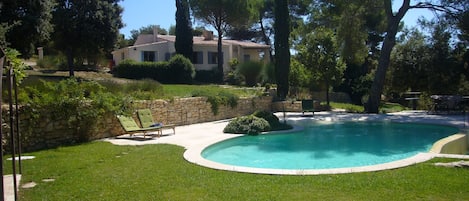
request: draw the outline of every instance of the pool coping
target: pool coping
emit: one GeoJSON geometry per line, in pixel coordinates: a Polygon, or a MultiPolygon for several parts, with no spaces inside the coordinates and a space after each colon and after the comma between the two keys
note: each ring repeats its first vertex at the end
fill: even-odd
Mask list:
{"type": "MultiPolygon", "coordinates": [[[[344,174],[349,173],[370,172],[395,169],[410,166],[430,160],[436,157],[469,159],[469,155],[442,154],[426,152],[422,152],[410,157],[403,159],[374,165],[354,167],[321,169],[282,169],[260,168],[249,167],[230,165],[220,163],[208,160],[202,157],[203,150],[209,146],[228,139],[239,137],[241,135],[236,135],[220,140],[211,142],[207,144],[200,144],[191,148],[186,150],[183,157],[188,161],[195,164],[209,168],[221,170],[246,173],[261,174],[284,175],[310,175],[333,174],[344,174]]],[[[456,126],[451,124],[440,122],[416,121],[414,122],[392,119],[381,118],[372,120],[363,118],[359,118],[354,121],[387,121],[388,120],[392,122],[403,123],[413,123],[436,124],[450,126],[456,126]]],[[[293,132],[302,129],[301,127],[296,127],[292,130],[279,132],[283,133],[293,132]]],[[[322,121],[332,121],[332,117],[324,117],[322,121]]],[[[352,121],[354,120],[346,120],[337,118],[333,121],[352,121]]],[[[303,119],[306,117],[295,117],[299,119],[303,119]]],[[[272,132],[268,134],[274,134],[278,132],[272,132]]],[[[460,132],[461,128],[459,128],[460,132]]]]}
{"type": "MultiPolygon", "coordinates": [[[[219,121],[176,127],[176,134],[148,140],[135,140],[124,137],[122,138],[104,139],[116,145],[134,145],[157,144],[174,144],[187,148],[183,155],[184,159],[194,164],[213,169],[238,172],[260,174],[287,175],[308,175],[331,174],[338,174],[387,170],[405,167],[427,161],[433,158],[438,157],[469,159],[469,155],[462,155],[440,154],[425,152],[400,160],[381,164],[366,166],[343,168],[290,170],[282,169],[270,169],[243,167],[223,164],[211,161],[206,159],[201,156],[202,151],[207,147],[221,141],[241,136],[237,134],[225,134],[221,131],[228,124],[229,120],[223,120],[219,121]]],[[[319,112],[312,116],[303,117],[300,113],[287,113],[285,117],[290,120],[307,118],[322,121],[388,121],[404,123],[426,123],[444,125],[458,127],[460,130],[467,129],[466,122],[466,116],[459,115],[429,115],[422,111],[406,111],[397,113],[372,115],[374,114],[357,114],[330,112],[319,112]]],[[[282,121],[283,119],[283,113],[275,113],[282,121]]]]}

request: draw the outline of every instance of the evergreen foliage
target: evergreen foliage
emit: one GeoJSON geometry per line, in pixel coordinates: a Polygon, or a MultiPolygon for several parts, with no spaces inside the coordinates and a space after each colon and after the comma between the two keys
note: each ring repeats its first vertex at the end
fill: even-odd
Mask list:
{"type": "Polygon", "coordinates": [[[206,24],[210,25],[216,30],[218,34],[217,51],[217,68],[220,73],[219,82],[223,81],[224,70],[223,66],[224,62],[223,60],[222,43],[222,39],[224,35],[226,28],[232,25],[242,24],[246,22],[249,18],[245,16],[249,16],[247,6],[247,1],[217,0],[219,1],[203,0],[190,0],[190,6],[193,14],[195,18],[206,24]]]}
{"type": "Polygon", "coordinates": [[[30,1],[6,0],[2,0],[0,3],[0,45],[5,47],[7,42],[9,47],[10,47],[18,50],[24,58],[28,58],[32,56],[36,50],[34,45],[43,44],[50,39],[51,33],[53,30],[53,26],[51,22],[52,18],[52,12],[56,2],[53,0],[30,1]]]}
{"type": "Polygon", "coordinates": [[[244,116],[236,118],[230,121],[230,123],[224,128],[223,132],[226,133],[245,134],[252,135],[256,135],[261,133],[262,132],[266,132],[270,130],[270,128],[269,124],[266,120],[252,115],[247,115],[249,116],[244,116]]]}
{"type": "Polygon", "coordinates": [[[119,65],[114,68],[114,75],[118,77],[133,79],[143,79],[147,78],[156,80],[162,83],[172,83],[187,84],[192,83],[195,76],[195,69],[190,60],[181,55],[176,55],[171,58],[169,62],[137,62],[130,60],[122,61],[119,65]]]}
{"type": "Polygon", "coordinates": [[[224,129],[223,133],[230,133],[243,134],[256,135],[262,132],[292,129],[292,126],[282,123],[280,123],[279,118],[269,111],[259,110],[250,115],[239,117],[232,120],[230,122],[224,129]]]}
{"type": "MultiPolygon", "coordinates": [[[[27,87],[20,97],[21,102],[24,102],[21,113],[29,114],[31,118],[27,119],[29,125],[39,125],[42,119],[61,120],[66,120],[70,126],[70,131],[71,138],[69,142],[64,142],[64,144],[75,144],[73,143],[88,141],[97,123],[103,119],[104,115],[109,113],[116,114],[128,113],[130,109],[130,99],[106,91],[104,87],[95,82],[80,82],[76,79],[72,78],[58,82],[42,82],[42,84],[31,87],[27,87]]],[[[28,138],[27,133],[34,132],[33,130],[27,130],[22,133],[26,134],[25,138],[28,138]]]]}
{"type": "Polygon", "coordinates": [[[108,53],[114,48],[118,38],[119,29],[123,27],[121,16],[123,9],[118,3],[121,0],[110,0],[106,1],[94,0],[89,1],[75,0],[69,0],[65,1],[59,1],[53,12],[53,20],[55,31],[52,37],[55,47],[67,56],[67,64],[70,72],[70,76],[74,76],[74,59],[82,60],[86,59],[90,63],[96,63],[97,56],[104,53],[108,53]]]}
{"type": "Polygon", "coordinates": [[[211,109],[213,114],[216,115],[218,114],[220,104],[234,108],[237,106],[239,98],[238,96],[232,93],[225,91],[216,92],[210,91],[199,90],[192,92],[192,96],[195,97],[206,97],[208,102],[211,104],[211,109]]]}
{"type": "Polygon", "coordinates": [[[192,29],[190,17],[189,12],[189,7],[188,0],[176,0],[176,23],[175,32],[176,38],[175,45],[176,53],[184,56],[189,59],[192,59],[193,53],[193,42],[192,29]]]}
{"type": "Polygon", "coordinates": [[[260,82],[261,74],[264,68],[264,66],[261,62],[249,61],[251,62],[246,62],[239,65],[236,69],[237,73],[243,76],[245,81],[246,86],[252,87],[253,86],[260,82]]]}
{"type": "Polygon", "coordinates": [[[280,99],[285,99],[288,94],[289,88],[289,81],[290,61],[290,47],[289,43],[290,29],[290,21],[288,5],[288,0],[275,0],[274,15],[275,13],[275,22],[274,26],[275,32],[274,40],[275,50],[275,66],[277,86],[277,94],[280,99]]]}

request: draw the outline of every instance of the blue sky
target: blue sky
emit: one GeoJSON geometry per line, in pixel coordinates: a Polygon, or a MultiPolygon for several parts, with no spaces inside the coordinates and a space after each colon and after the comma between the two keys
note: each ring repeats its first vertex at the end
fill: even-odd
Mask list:
{"type": "MultiPolygon", "coordinates": [[[[142,27],[155,24],[160,25],[161,28],[168,30],[171,25],[175,25],[175,13],[176,9],[175,4],[175,0],[125,0],[119,3],[124,8],[123,17],[123,21],[126,26],[119,31],[122,33],[128,38],[130,37],[130,31],[135,29],[137,30],[142,27]]],[[[420,16],[424,16],[431,19],[433,15],[430,11],[422,9],[411,9],[406,15],[404,19],[406,26],[415,26],[417,20],[420,16]]],[[[394,3],[399,3],[403,0],[398,0],[394,3]]]]}

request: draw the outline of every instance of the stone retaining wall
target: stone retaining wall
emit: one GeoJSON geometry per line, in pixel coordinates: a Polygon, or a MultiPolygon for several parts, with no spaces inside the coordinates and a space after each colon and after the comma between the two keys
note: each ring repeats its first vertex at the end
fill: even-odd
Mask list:
{"type": "MultiPolygon", "coordinates": [[[[283,111],[290,112],[302,112],[302,102],[300,101],[278,101],[280,102],[276,102],[272,103],[272,111],[275,112],[279,112],[283,111]]],[[[320,103],[319,101],[315,101],[314,104],[314,108],[318,111],[323,111],[327,110],[327,107],[324,105],[320,105],[320,103]]]]}
{"type": "MultiPolygon", "coordinates": [[[[166,124],[184,125],[233,118],[239,116],[250,114],[257,110],[272,110],[272,98],[268,96],[264,97],[240,98],[236,107],[232,108],[229,106],[220,105],[216,115],[212,112],[211,105],[205,97],[180,98],[169,101],[165,100],[140,101],[134,102],[134,109],[140,109],[149,108],[157,122],[162,122],[166,124]]],[[[31,151],[56,147],[75,143],[83,141],[83,137],[89,140],[99,139],[121,135],[125,133],[114,114],[108,114],[100,121],[99,121],[94,129],[83,131],[65,120],[61,120],[42,119],[38,125],[27,125],[26,121],[22,121],[32,117],[20,111],[20,132],[22,136],[22,142],[23,150],[27,151],[31,151]]],[[[8,152],[10,140],[9,135],[9,129],[4,127],[3,142],[5,150],[8,152]]],[[[4,123],[8,124],[8,107],[3,107],[3,117],[4,123]]],[[[138,122],[137,114],[133,114],[134,119],[138,122]]]]}

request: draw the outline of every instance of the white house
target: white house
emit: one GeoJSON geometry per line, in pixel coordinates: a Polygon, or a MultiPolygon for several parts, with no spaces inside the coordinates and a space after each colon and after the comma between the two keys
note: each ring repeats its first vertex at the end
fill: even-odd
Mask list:
{"type": "MultiPolygon", "coordinates": [[[[156,30],[154,30],[154,34],[145,34],[139,35],[134,45],[113,51],[112,53],[114,62],[117,66],[122,61],[128,59],[134,60],[139,62],[146,61],[167,61],[176,53],[174,45],[176,37],[171,35],[158,35],[156,30]]],[[[269,50],[270,46],[252,42],[233,40],[222,40],[222,47],[224,72],[229,72],[229,61],[235,58],[241,63],[249,61],[262,61],[266,62],[270,61],[269,54],[269,50]]],[[[194,52],[192,60],[196,70],[211,70],[217,66],[217,41],[213,36],[213,32],[205,32],[202,37],[193,36],[193,50],[194,52]]]]}

